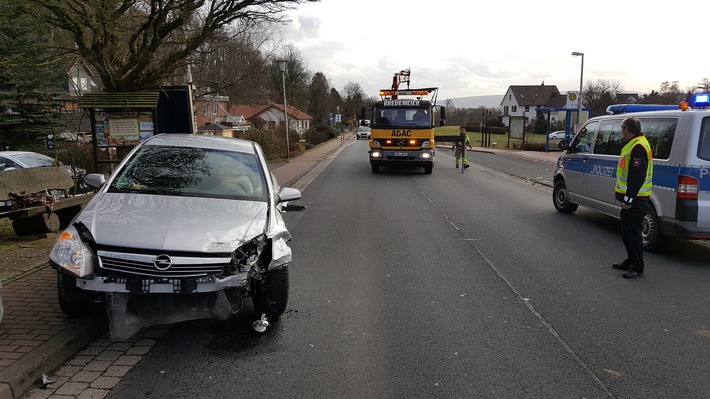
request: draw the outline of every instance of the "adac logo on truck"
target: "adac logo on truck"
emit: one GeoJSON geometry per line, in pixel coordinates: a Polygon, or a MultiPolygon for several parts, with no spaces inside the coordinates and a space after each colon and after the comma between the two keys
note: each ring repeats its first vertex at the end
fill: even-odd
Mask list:
{"type": "Polygon", "coordinates": [[[411,137],[412,135],[412,131],[410,130],[392,130],[392,137],[411,137]]]}

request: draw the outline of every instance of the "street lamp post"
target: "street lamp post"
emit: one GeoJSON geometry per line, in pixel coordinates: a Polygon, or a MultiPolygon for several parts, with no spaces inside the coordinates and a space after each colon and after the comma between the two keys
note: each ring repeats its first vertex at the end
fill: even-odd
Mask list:
{"type": "Polygon", "coordinates": [[[581,126],[582,99],[583,81],[584,59],[584,53],[578,52],[572,52],[571,55],[574,56],[581,56],[581,60],[580,83],[580,87],[578,95],[578,103],[577,124],[578,130],[581,126]]]}
{"type": "Polygon", "coordinates": [[[286,95],[285,76],[288,60],[279,60],[277,61],[282,74],[283,89],[284,105],[284,116],[286,136],[287,159],[290,158],[289,140],[288,133],[289,128],[288,119],[287,102],[286,95]]]}

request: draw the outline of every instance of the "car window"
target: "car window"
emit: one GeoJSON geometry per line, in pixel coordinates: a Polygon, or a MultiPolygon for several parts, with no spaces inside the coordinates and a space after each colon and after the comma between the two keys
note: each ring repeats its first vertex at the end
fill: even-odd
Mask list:
{"type": "Polygon", "coordinates": [[[674,118],[643,118],[641,121],[641,126],[643,134],[645,135],[651,147],[653,159],[668,159],[670,156],[673,139],[678,121],[674,118]]]}
{"type": "Polygon", "coordinates": [[[710,160],[710,117],[706,117],[702,119],[701,130],[699,137],[698,152],[698,158],[706,160],[710,160]]]}
{"type": "Polygon", "coordinates": [[[4,157],[0,157],[0,171],[10,168],[17,168],[17,166],[14,161],[8,158],[4,157]]]}
{"type": "Polygon", "coordinates": [[[580,132],[576,135],[572,143],[571,147],[575,153],[584,153],[590,151],[590,146],[598,125],[598,121],[593,121],[584,126],[580,132]]]}
{"type": "Polygon", "coordinates": [[[620,155],[622,149],[625,143],[621,131],[621,120],[609,120],[601,122],[599,129],[598,129],[593,152],[596,154],[611,155],[620,155]]]}
{"type": "Polygon", "coordinates": [[[55,162],[53,158],[42,154],[36,153],[25,153],[21,154],[18,154],[15,156],[19,162],[25,163],[29,167],[35,167],[54,166],[55,162]]]}
{"type": "Polygon", "coordinates": [[[251,154],[219,150],[195,148],[155,146],[143,146],[118,173],[111,187],[119,191],[144,192],[152,194],[177,195],[220,198],[228,198],[266,201],[265,181],[258,158],[255,154],[251,154]]]}

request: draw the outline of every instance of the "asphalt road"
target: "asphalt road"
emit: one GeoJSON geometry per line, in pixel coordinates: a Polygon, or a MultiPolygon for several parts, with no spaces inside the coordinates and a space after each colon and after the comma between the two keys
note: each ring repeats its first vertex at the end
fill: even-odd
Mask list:
{"type": "Polygon", "coordinates": [[[291,267],[291,295],[287,312],[265,334],[254,333],[249,326],[256,316],[248,312],[236,322],[196,321],[175,325],[111,391],[109,398],[161,397],[398,398],[543,398],[710,398],[710,300],[708,294],[710,283],[709,249],[691,242],[674,241],[668,252],[647,255],[647,272],[643,279],[625,280],[609,266],[624,256],[617,220],[582,209],[573,215],[558,214],[553,208],[550,187],[489,169],[495,167],[523,170],[527,177],[546,179],[539,165],[489,154],[473,154],[474,165],[463,173],[454,168],[451,153],[439,152],[433,175],[424,175],[421,169],[370,171],[364,140],[350,146],[303,192],[304,211],[287,213],[285,218],[293,237],[294,262],[291,267]]]}

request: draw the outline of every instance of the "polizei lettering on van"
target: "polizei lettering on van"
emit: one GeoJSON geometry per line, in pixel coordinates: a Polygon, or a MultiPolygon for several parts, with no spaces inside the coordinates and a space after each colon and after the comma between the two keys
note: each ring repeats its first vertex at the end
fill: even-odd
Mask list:
{"type": "Polygon", "coordinates": [[[392,137],[411,137],[412,133],[411,130],[393,130],[392,133],[392,137]]]}
{"type": "Polygon", "coordinates": [[[616,169],[608,166],[596,165],[594,165],[592,169],[592,174],[603,176],[612,177],[614,177],[615,170],[616,169]]]}
{"type": "Polygon", "coordinates": [[[420,101],[418,100],[385,100],[383,105],[386,106],[418,106],[420,105],[420,101]]]}

